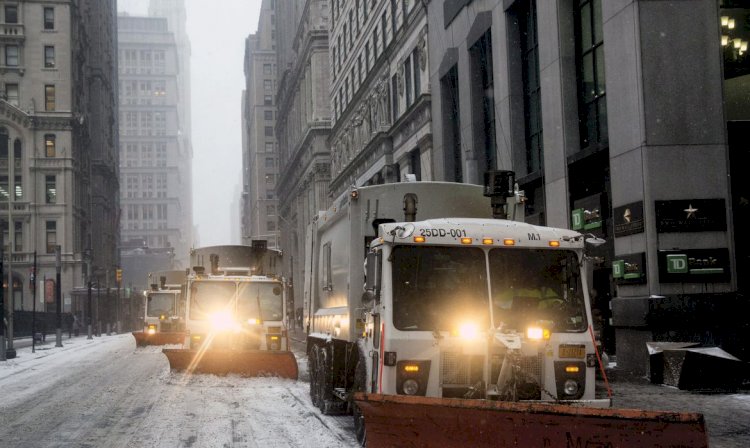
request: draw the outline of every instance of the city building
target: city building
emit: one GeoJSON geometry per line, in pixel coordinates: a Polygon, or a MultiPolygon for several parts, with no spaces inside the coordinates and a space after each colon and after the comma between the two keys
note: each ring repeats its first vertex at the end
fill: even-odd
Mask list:
{"type": "Polygon", "coordinates": [[[427,44],[427,9],[424,3],[414,0],[347,1],[333,0],[331,4],[331,94],[333,122],[330,136],[332,181],[330,187],[331,196],[335,198],[352,185],[365,185],[401,181],[406,174],[414,175],[415,180],[431,180],[433,176],[431,166],[432,141],[427,44]]]}
{"type": "Polygon", "coordinates": [[[748,315],[747,290],[748,243],[740,230],[748,224],[748,183],[741,181],[739,170],[747,163],[749,119],[748,1],[702,0],[679,2],[574,0],[548,1],[524,0],[449,0],[428,2],[429,82],[433,88],[432,113],[434,154],[432,168],[435,179],[480,184],[486,169],[513,170],[527,197],[527,221],[572,229],[607,239],[605,244],[592,250],[595,326],[601,330],[606,351],[617,353],[618,367],[643,375],[649,362],[645,343],[652,340],[696,341],[719,345],[738,356],[748,357],[747,339],[741,331],[748,315]]]}
{"type": "MultiPolygon", "coordinates": [[[[71,300],[70,291],[85,284],[88,266],[102,284],[109,279],[114,285],[114,274],[119,262],[118,253],[119,235],[117,222],[119,210],[116,51],[116,2],[112,0],[64,0],[51,2],[0,1],[0,221],[2,228],[5,276],[12,277],[10,294],[5,294],[6,311],[31,311],[34,291],[46,304],[37,309],[55,311],[56,246],[60,246],[62,311],[83,312],[84,304],[71,300]],[[33,272],[35,253],[37,272],[33,272]]],[[[14,313],[7,313],[12,328],[14,313]]]]}
{"type": "Polygon", "coordinates": [[[278,202],[278,223],[281,229],[281,246],[284,251],[285,270],[293,288],[295,307],[302,307],[302,285],[305,250],[304,236],[307,224],[318,211],[326,209],[331,202],[327,188],[331,180],[331,164],[328,140],[331,124],[329,37],[330,0],[286,0],[275,2],[275,13],[272,23],[276,25],[276,43],[279,80],[275,100],[277,114],[276,131],[279,159],[279,178],[276,184],[276,195],[278,202]]]}
{"type": "Polygon", "coordinates": [[[275,249],[279,247],[279,228],[277,217],[277,208],[276,185],[279,177],[278,162],[278,148],[275,132],[277,112],[274,100],[277,86],[277,67],[274,0],[264,0],[261,4],[260,16],[257,32],[246,39],[245,45],[244,68],[246,84],[242,99],[243,185],[241,215],[241,235],[243,244],[250,245],[253,240],[267,240],[267,247],[275,249]]]}
{"type": "MultiPolygon", "coordinates": [[[[184,23],[184,11],[178,14],[169,8],[170,13],[181,20],[150,16],[138,17],[123,15],[118,17],[118,35],[120,91],[120,131],[121,235],[124,246],[134,246],[130,241],[142,241],[148,249],[172,249],[174,256],[174,266],[163,266],[162,270],[186,268],[192,241],[192,148],[190,142],[189,112],[190,108],[188,91],[182,83],[189,79],[189,75],[182,72],[189,67],[184,59],[189,57],[189,44],[186,36],[170,29],[170,25],[184,23]]],[[[169,2],[170,8],[182,7],[182,2],[169,2]]],[[[162,2],[151,2],[151,13],[157,13],[153,6],[162,2]]],[[[136,267],[123,264],[125,272],[136,267]]],[[[147,280],[132,279],[137,285],[147,280]]],[[[138,264],[138,258],[128,257],[138,264]]],[[[175,26],[184,31],[184,26],[175,26]]]]}

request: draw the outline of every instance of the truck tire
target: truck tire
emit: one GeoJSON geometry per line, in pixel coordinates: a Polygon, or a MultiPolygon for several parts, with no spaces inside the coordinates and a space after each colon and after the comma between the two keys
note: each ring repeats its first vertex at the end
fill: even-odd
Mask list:
{"type": "MultiPolygon", "coordinates": [[[[356,403],[352,399],[352,411],[355,435],[358,442],[362,447],[366,447],[366,430],[364,417],[356,403]]],[[[353,392],[366,392],[367,375],[366,360],[365,356],[360,351],[357,365],[355,369],[353,392]]]]}
{"type": "Polygon", "coordinates": [[[308,367],[310,390],[310,396],[312,404],[316,407],[319,407],[318,380],[318,364],[317,362],[320,350],[319,345],[314,345],[308,355],[308,367]]]}
{"type": "Polygon", "coordinates": [[[317,355],[317,382],[317,395],[318,401],[317,405],[323,415],[327,415],[331,413],[333,405],[332,380],[331,375],[331,361],[328,348],[326,347],[320,347],[317,355]]]}

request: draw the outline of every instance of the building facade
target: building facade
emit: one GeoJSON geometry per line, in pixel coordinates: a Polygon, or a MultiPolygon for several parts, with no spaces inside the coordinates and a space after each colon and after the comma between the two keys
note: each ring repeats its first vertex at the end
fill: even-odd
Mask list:
{"type": "Polygon", "coordinates": [[[180,72],[186,67],[177,42],[178,35],[169,28],[169,20],[164,17],[133,17],[121,15],[118,19],[120,66],[120,167],[122,216],[120,221],[122,242],[139,240],[150,249],[172,248],[175,266],[166,266],[162,269],[187,268],[189,252],[192,242],[192,219],[191,168],[192,152],[189,133],[189,104],[183,95],[184,87],[179,83],[186,78],[180,72]]]}
{"type": "Polygon", "coordinates": [[[277,70],[275,17],[274,0],[266,0],[262,2],[257,32],[246,39],[244,65],[246,84],[243,94],[242,107],[243,177],[241,234],[243,244],[250,244],[254,240],[266,240],[269,248],[279,248],[279,230],[277,214],[276,184],[278,180],[278,145],[275,137],[276,115],[276,104],[274,100],[277,86],[277,70]]]}
{"type": "Polygon", "coordinates": [[[749,308],[738,292],[738,265],[747,266],[747,244],[732,231],[747,222],[747,188],[729,173],[748,157],[741,143],[747,134],[747,2],[704,0],[678,2],[574,0],[543,1],[533,0],[449,0],[428,2],[429,52],[429,81],[433,89],[432,113],[434,152],[432,167],[435,179],[480,184],[485,169],[515,170],[517,182],[527,195],[527,217],[530,222],[574,229],[605,238],[607,243],[591,252],[595,265],[592,275],[597,327],[601,328],[606,349],[617,354],[618,366],[642,375],[647,367],[647,340],[684,340],[718,344],[737,355],[746,354],[733,313],[749,308]],[[733,213],[744,206],[744,214],[733,213]]]}
{"type": "Polygon", "coordinates": [[[365,185],[399,181],[407,174],[414,175],[416,180],[431,180],[433,176],[431,168],[432,139],[427,42],[427,9],[425,3],[413,0],[347,1],[335,0],[331,4],[331,97],[333,113],[333,125],[330,138],[332,179],[330,189],[334,199],[352,185],[365,185]]]}
{"type": "MultiPolygon", "coordinates": [[[[12,278],[10,295],[6,292],[6,310],[32,310],[32,287],[36,286],[37,296],[45,299],[47,311],[54,311],[54,286],[50,283],[56,276],[55,246],[61,246],[61,286],[64,311],[82,312],[84,305],[71,300],[70,291],[85,284],[88,265],[104,281],[108,274],[112,280],[119,262],[117,217],[119,209],[117,100],[116,1],[71,0],[50,2],[20,1],[0,1],[0,185],[0,220],[3,229],[4,275],[12,278]],[[37,266],[34,282],[33,275],[34,252],[37,266]]],[[[13,314],[9,313],[8,317],[11,327],[13,314]]]]}
{"type": "Polygon", "coordinates": [[[275,100],[277,111],[276,135],[278,140],[279,166],[280,174],[276,186],[279,224],[281,228],[281,246],[284,251],[285,272],[293,287],[295,307],[302,307],[302,272],[305,256],[305,231],[310,220],[321,210],[325,210],[330,204],[328,186],[331,180],[331,162],[328,140],[331,124],[329,33],[330,2],[326,0],[289,0],[276,2],[275,14],[277,59],[279,78],[278,88],[275,100]]]}

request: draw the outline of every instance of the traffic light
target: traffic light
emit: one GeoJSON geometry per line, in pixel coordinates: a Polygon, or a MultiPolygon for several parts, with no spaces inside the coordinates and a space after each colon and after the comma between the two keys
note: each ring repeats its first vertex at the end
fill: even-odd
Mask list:
{"type": "Polygon", "coordinates": [[[116,281],[118,285],[121,284],[122,280],[122,269],[116,269],[116,281]]]}

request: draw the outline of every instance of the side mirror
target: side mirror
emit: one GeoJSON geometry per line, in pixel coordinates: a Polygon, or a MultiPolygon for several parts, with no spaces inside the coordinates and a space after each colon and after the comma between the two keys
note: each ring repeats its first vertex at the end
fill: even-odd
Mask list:
{"type": "Polygon", "coordinates": [[[371,290],[365,290],[362,295],[362,302],[365,307],[371,307],[374,303],[376,299],[375,293],[371,290]]]}

